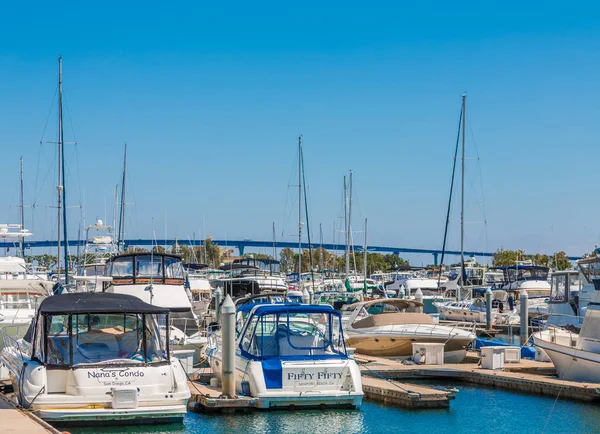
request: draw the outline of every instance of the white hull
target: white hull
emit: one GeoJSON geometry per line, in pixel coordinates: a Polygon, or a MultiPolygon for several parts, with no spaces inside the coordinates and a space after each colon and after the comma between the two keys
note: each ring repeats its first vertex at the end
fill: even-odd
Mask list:
{"type": "Polygon", "coordinates": [[[575,348],[574,346],[560,344],[570,342],[561,342],[569,339],[568,333],[563,333],[562,340],[560,335],[556,340],[562,343],[550,342],[554,333],[551,329],[546,331],[534,333],[533,336],[535,345],[544,350],[555,366],[559,378],[570,381],[600,383],[600,354],[575,348]]]}
{"type": "MultiPolygon", "coordinates": [[[[361,375],[356,363],[350,359],[307,361],[282,361],[282,381],[281,388],[271,388],[267,387],[261,361],[251,361],[242,357],[237,353],[236,358],[236,393],[243,393],[242,382],[248,382],[251,396],[258,399],[256,407],[262,409],[292,407],[314,408],[322,406],[356,408],[360,407],[363,397],[361,375]],[[327,375],[336,379],[319,379],[318,375],[327,375]],[[298,380],[296,375],[301,375],[304,379],[298,380]]],[[[217,378],[221,379],[221,354],[220,349],[207,350],[207,357],[213,373],[217,378]]]]}

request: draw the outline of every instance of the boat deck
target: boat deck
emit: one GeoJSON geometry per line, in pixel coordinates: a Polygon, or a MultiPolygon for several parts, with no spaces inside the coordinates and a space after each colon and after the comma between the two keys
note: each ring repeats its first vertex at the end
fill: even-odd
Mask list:
{"type": "Polygon", "coordinates": [[[600,383],[584,383],[561,380],[555,376],[554,366],[550,363],[522,359],[520,363],[508,363],[504,365],[504,370],[494,370],[482,369],[478,363],[447,364],[439,365],[408,365],[396,360],[357,355],[356,358],[360,365],[363,376],[380,377],[391,379],[422,378],[459,380],[468,383],[520,392],[585,401],[600,401],[600,383]]]}

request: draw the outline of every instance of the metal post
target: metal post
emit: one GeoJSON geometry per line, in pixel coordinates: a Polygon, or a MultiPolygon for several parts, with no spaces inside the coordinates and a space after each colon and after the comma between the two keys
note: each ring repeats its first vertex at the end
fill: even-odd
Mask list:
{"type": "Polygon", "coordinates": [[[215,318],[218,323],[220,318],[219,312],[219,308],[221,303],[223,293],[220,287],[217,287],[214,293],[215,299],[215,318]]]}
{"type": "Polygon", "coordinates": [[[398,298],[403,299],[405,295],[404,285],[401,285],[398,291],[398,298]]]}
{"type": "Polygon", "coordinates": [[[487,288],[486,292],[485,292],[486,314],[486,330],[491,330],[492,326],[492,292],[490,288],[487,288]]]}
{"type": "Polygon", "coordinates": [[[309,287],[308,291],[307,291],[309,295],[309,304],[313,304],[314,298],[314,292],[312,288],[313,287],[309,287]]]}
{"type": "Polygon", "coordinates": [[[221,311],[222,333],[222,357],[222,396],[229,398],[235,398],[235,379],[234,375],[235,371],[235,317],[236,309],[230,295],[227,295],[223,304],[221,311]]]}
{"type": "Polygon", "coordinates": [[[522,289],[520,293],[520,341],[521,345],[525,345],[527,341],[528,337],[528,295],[526,290],[522,289]]]}

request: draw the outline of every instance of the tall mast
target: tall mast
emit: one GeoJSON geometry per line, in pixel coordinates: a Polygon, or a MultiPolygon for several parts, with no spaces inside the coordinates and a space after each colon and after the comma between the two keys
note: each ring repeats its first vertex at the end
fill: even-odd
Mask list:
{"type": "Polygon", "coordinates": [[[125,231],[124,224],[125,215],[126,181],[126,174],[127,152],[127,145],[125,142],[124,153],[123,174],[122,181],[121,194],[121,198],[118,227],[118,232],[117,239],[118,237],[119,247],[120,251],[124,250],[124,235],[125,231]]]}
{"type": "Polygon", "coordinates": [[[300,279],[302,264],[302,252],[301,248],[302,238],[302,161],[301,157],[302,151],[302,147],[301,134],[298,141],[298,205],[299,209],[298,230],[299,241],[298,252],[299,256],[298,269],[298,285],[300,285],[300,279]]]}
{"type": "MultiPolygon", "coordinates": [[[[20,162],[20,222],[21,230],[24,230],[24,192],[23,169],[23,158],[21,155],[20,162]]],[[[20,237],[20,245],[21,257],[25,259],[25,250],[24,237],[20,237]]]]}
{"type": "Polygon", "coordinates": [[[323,236],[322,225],[320,222],[320,267],[320,271],[323,272],[324,266],[324,259],[323,240],[323,236]]]}
{"type": "MultiPolygon", "coordinates": [[[[61,229],[62,209],[63,207],[62,202],[64,186],[62,182],[63,178],[62,173],[63,168],[62,164],[63,144],[62,106],[62,56],[58,58],[59,65],[59,84],[58,107],[58,140],[57,144],[58,148],[58,180],[57,184],[58,204],[57,208],[58,210],[57,219],[58,223],[57,232],[57,282],[60,282],[61,272],[61,229]]],[[[67,264],[65,261],[65,269],[67,268],[67,264]]],[[[67,274],[65,270],[65,278],[67,274]]]]}
{"type": "Polygon", "coordinates": [[[349,251],[348,228],[348,202],[347,191],[346,176],[344,176],[344,221],[345,227],[344,225],[345,241],[345,258],[346,260],[345,269],[346,277],[349,273],[349,251]]]}
{"type": "Polygon", "coordinates": [[[464,286],[465,275],[464,260],[464,206],[465,174],[465,135],[466,113],[466,94],[462,94],[462,160],[461,164],[462,168],[461,179],[461,239],[460,243],[461,251],[461,276],[460,280],[461,284],[457,289],[457,299],[460,299],[460,287],[464,286]]]}
{"type": "Polygon", "coordinates": [[[353,174],[350,170],[349,179],[349,185],[348,204],[347,227],[347,243],[346,266],[346,274],[349,275],[350,269],[350,250],[351,250],[350,246],[352,242],[351,221],[352,199],[352,190],[353,174]]]}
{"type": "Polygon", "coordinates": [[[368,222],[366,217],[365,220],[365,225],[364,230],[365,234],[364,239],[363,262],[364,287],[365,293],[366,291],[367,267],[367,224],[368,222]]]}
{"type": "MultiPolygon", "coordinates": [[[[275,260],[277,259],[276,254],[276,238],[275,227],[275,223],[274,221],[272,225],[273,243],[273,260],[275,260]]],[[[273,264],[272,262],[270,267],[271,275],[273,274],[273,264]]]]}
{"type": "Polygon", "coordinates": [[[60,184],[62,187],[62,206],[63,228],[63,233],[64,243],[63,247],[65,271],[65,284],[68,283],[69,272],[68,249],[67,217],[66,185],[65,178],[65,160],[64,151],[63,128],[63,120],[62,101],[63,97],[62,82],[62,57],[59,57],[59,145],[61,149],[61,158],[60,163],[62,167],[62,183],[60,184]]]}

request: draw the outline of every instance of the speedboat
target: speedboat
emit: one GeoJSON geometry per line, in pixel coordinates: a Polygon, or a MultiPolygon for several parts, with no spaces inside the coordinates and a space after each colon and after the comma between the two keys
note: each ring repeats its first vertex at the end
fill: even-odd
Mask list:
{"type": "Polygon", "coordinates": [[[571,381],[596,383],[600,382],[600,330],[598,326],[600,322],[600,279],[594,279],[595,293],[591,303],[587,307],[579,335],[563,328],[552,328],[534,333],[533,337],[535,346],[541,348],[553,362],[559,378],[571,381]]]}
{"type": "Polygon", "coordinates": [[[355,348],[357,353],[379,357],[390,357],[407,358],[413,356],[412,349],[412,342],[427,343],[444,343],[444,363],[460,363],[466,356],[467,347],[477,337],[474,333],[457,325],[452,327],[435,324],[432,316],[416,311],[422,308],[422,303],[413,300],[397,299],[384,299],[358,303],[344,308],[349,313],[346,328],[346,343],[350,346],[355,348]]]}
{"type": "MultiPolygon", "coordinates": [[[[311,305],[294,303],[268,304],[247,303],[238,307],[235,348],[236,366],[235,378],[237,392],[256,397],[258,408],[323,407],[337,407],[356,408],[361,405],[363,397],[361,374],[355,361],[348,356],[345,346],[340,314],[329,305],[311,305]]],[[[220,334],[209,335],[209,343],[205,352],[213,373],[220,379],[222,360],[222,346],[220,334]]]]}
{"type": "Polygon", "coordinates": [[[24,338],[16,340],[0,330],[4,345],[0,358],[9,371],[18,404],[46,420],[57,424],[138,423],[163,423],[181,422],[186,412],[186,405],[190,395],[183,367],[170,351],[168,326],[170,314],[169,309],[148,304],[131,295],[104,293],[73,293],[49,297],[41,303],[34,320],[24,338]]]}

